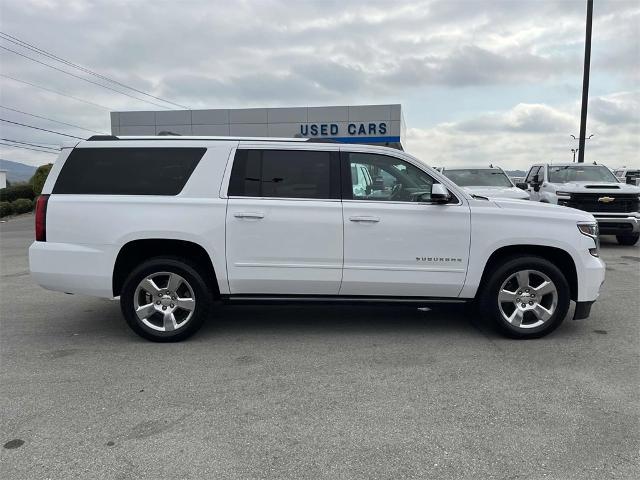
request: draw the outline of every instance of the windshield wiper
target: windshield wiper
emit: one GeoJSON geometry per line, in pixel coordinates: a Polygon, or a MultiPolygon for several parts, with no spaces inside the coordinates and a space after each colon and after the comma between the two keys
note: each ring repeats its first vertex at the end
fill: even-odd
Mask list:
{"type": "Polygon", "coordinates": [[[475,194],[470,194],[471,197],[475,199],[485,200],[488,201],[489,199],[488,197],[482,196],[475,194]]]}

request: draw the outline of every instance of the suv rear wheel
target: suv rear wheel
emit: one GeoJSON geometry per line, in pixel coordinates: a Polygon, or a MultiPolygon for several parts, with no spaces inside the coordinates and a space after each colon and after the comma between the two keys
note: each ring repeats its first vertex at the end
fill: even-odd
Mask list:
{"type": "Polygon", "coordinates": [[[528,256],[509,259],[495,270],[489,277],[480,299],[480,304],[486,318],[503,333],[509,337],[524,339],[541,337],[551,332],[561,324],[567,313],[570,302],[569,284],[561,271],[549,261],[540,257],[528,256]]]}
{"type": "Polygon", "coordinates": [[[616,235],[616,238],[619,244],[627,246],[632,246],[636,244],[640,238],[640,233],[632,233],[634,234],[630,234],[616,235]]]}
{"type": "Polygon", "coordinates": [[[197,269],[185,260],[172,257],[157,257],[141,263],[126,279],[121,294],[121,310],[129,326],[139,335],[149,340],[160,342],[180,341],[190,336],[200,328],[208,315],[212,304],[211,292],[204,278],[197,269]]]}

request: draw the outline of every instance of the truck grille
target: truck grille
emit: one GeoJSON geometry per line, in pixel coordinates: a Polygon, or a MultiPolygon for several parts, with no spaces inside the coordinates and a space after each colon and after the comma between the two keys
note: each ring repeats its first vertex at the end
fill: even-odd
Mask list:
{"type": "Polygon", "coordinates": [[[569,200],[560,201],[559,203],[566,206],[590,212],[615,212],[620,213],[637,212],[639,208],[638,194],[625,194],[603,193],[596,194],[590,193],[573,193],[569,200]],[[612,201],[598,201],[606,197],[615,199],[612,201]]]}

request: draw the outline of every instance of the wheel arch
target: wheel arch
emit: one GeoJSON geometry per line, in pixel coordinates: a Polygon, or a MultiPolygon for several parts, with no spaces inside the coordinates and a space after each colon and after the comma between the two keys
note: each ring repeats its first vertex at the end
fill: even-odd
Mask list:
{"type": "Polygon", "coordinates": [[[488,259],[483,270],[478,290],[477,289],[476,298],[481,294],[482,286],[486,284],[488,277],[502,261],[508,258],[529,255],[540,257],[545,259],[551,262],[555,265],[564,273],[570,288],[570,299],[576,301],[578,297],[578,280],[575,262],[570,254],[566,251],[556,247],[536,245],[520,244],[501,247],[493,252],[488,259]]]}
{"type": "Polygon", "coordinates": [[[160,239],[149,238],[129,241],[121,247],[115,260],[112,278],[113,297],[119,296],[127,276],[131,270],[144,261],[159,256],[167,256],[180,257],[192,261],[197,268],[201,269],[214,294],[219,296],[219,288],[216,273],[210,256],[204,247],[194,242],[175,239],[160,239]]]}

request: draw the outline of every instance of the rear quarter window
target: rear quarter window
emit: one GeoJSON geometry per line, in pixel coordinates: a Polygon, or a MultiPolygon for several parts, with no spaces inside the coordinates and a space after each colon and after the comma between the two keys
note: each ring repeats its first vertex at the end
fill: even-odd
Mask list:
{"type": "Polygon", "coordinates": [[[57,194],[94,194],[117,195],[177,195],[183,188],[206,151],[206,148],[177,148],[155,147],[130,148],[83,148],[72,151],[61,170],[52,193],[57,194]]]}

